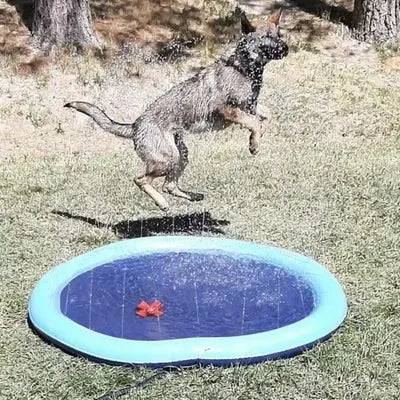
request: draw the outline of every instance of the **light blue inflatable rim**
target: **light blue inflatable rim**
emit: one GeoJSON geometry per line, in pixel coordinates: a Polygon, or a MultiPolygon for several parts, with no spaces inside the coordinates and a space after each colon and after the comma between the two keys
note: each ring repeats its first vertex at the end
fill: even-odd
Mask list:
{"type": "Polygon", "coordinates": [[[327,338],[338,328],[345,318],[347,311],[347,303],[345,295],[340,285],[331,273],[312,259],[284,249],[247,242],[227,239],[187,236],[158,236],[137,239],[125,240],[105,246],[77,257],[56,267],[43,276],[33,291],[29,303],[29,318],[35,329],[51,341],[73,353],[84,355],[90,358],[116,364],[129,364],[153,366],[184,365],[203,361],[208,364],[227,364],[242,360],[247,363],[293,355],[327,338]],[[164,252],[187,251],[204,252],[217,250],[240,256],[255,258],[290,271],[306,280],[312,288],[314,296],[315,306],[312,312],[305,318],[293,324],[269,331],[248,335],[228,337],[197,337],[180,339],[153,341],[138,341],[112,337],[87,329],[63,315],[60,310],[60,292],[75,277],[99,265],[135,255],[141,255],[164,252]]]}

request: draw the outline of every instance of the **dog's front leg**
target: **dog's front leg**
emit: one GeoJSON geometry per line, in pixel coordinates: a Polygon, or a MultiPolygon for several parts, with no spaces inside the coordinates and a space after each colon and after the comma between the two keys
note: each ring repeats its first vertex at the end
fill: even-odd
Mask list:
{"type": "Polygon", "coordinates": [[[251,133],[249,139],[249,149],[250,153],[254,155],[258,153],[259,151],[260,143],[261,139],[264,134],[266,130],[266,126],[267,124],[270,120],[266,117],[258,113],[254,110],[250,115],[254,117],[257,120],[259,125],[259,129],[255,132],[251,131],[251,133]]]}
{"type": "Polygon", "coordinates": [[[250,130],[251,133],[249,141],[249,149],[250,153],[254,155],[259,152],[260,141],[262,136],[264,132],[263,125],[266,118],[255,114],[251,114],[244,111],[238,108],[230,106],[225,106],[221,111],[221,113],[226,120],[236,123],[250,130]]]}

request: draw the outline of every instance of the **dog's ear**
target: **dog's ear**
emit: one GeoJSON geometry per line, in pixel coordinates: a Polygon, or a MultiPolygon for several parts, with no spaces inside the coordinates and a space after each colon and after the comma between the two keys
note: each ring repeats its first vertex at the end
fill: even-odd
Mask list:
{"type": "Polygon", "coordinates": [[[243,34],[248,34],[257,30],[249,20],[246,15],[242,10],[240,15],[241,21],[241,30],[243,34]]]}
{"type": "Polygon", "coordinates": [[[282,19],[283,9],[281,8],[276,12],[268,17],[267,20],[267,24],[271,26],[271,25],[276,27],[280,25],[281,17],[282,19]]]}

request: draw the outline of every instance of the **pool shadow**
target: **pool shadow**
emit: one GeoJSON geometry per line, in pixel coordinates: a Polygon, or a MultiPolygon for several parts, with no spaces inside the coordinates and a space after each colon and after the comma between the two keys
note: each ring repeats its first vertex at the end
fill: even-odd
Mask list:
{"type": "Polygon", "coordinates": [[[58,215],[67,218],[85,222],[96,227],[110,229],[121,238],[127,239],[159,235],[160,234],[188,234],[192,235],[208,233],[215,234],[225,234],[222,227],[231,224],[226,220],[213,218],[208,211],[180,215],[148,218],[133,220],[126,220],[113,224],[107,224],[94,218],[74,214],[64,211],[53,210],[52,214],[58,215]]]}

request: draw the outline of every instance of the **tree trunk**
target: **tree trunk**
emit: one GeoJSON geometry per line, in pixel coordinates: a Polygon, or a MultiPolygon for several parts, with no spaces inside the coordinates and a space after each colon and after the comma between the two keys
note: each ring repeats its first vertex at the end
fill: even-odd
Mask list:
{"type": "Polygon", "coordinates": [[[75,46],[79,48],[98,47],[99,41],[92,28],[92,22],[89,3],[89,0],[36,0],[35,2],[32,32],[42,47],[46,50],[50,50],[54,47],[69,45],[75,46]]]}
{"type": "Polygon", "coordinates": [[[353,27],[355,31],[355,36],[360,40],[368,42],[386,42],[396,38],[400,31],[400,0],[355,0],[353,19],[353,27]]]}

